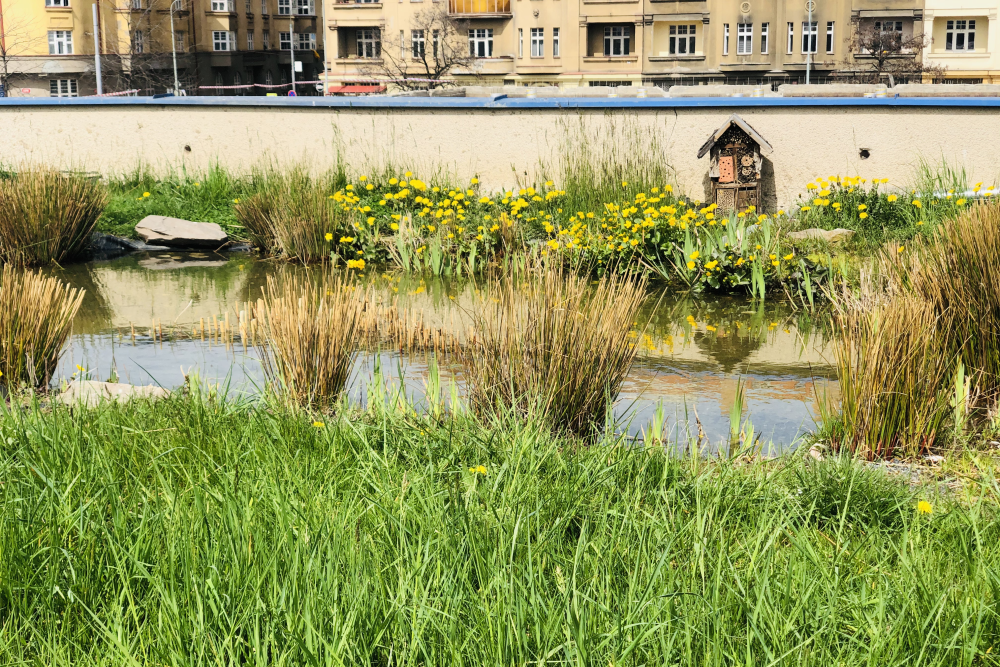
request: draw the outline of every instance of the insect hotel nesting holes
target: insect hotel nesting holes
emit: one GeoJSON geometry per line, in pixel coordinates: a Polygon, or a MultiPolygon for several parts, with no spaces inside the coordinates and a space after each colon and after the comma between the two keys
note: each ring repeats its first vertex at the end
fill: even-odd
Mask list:
{"type": "Polygon", "coordinates": [[[712,182],[712,200],[721,212],[744,210],[750,206],[760,209],[761,193],[761,171],[764,155],[774,151],[769,143],[737,114],[733,114],[726,122],[713,133],[698,152],[698,159],[709,153],[711,161],[709,175],[712,182]]]}

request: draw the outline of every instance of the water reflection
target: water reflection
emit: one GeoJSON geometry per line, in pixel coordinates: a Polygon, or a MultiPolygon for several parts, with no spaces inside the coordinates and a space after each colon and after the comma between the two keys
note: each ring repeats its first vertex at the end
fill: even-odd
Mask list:
{"type": "MultiPolygon", "coordinates": [[[[812,426],[819,394],[836,391],[832,351],[822,318],[797,311],[784,302],[754,303],[739,297],[694,297],[662,290],[652,290],[636,325],[636,343],[645,353],[626,382],[615,412],[634,434],[647,424],[661,403],[673,429],[687,431],[697,415],[712,440],[719,440],[728,430],[729,413],[741,377],[746,379],[746,411],[766,440],[787,445],[812,426]]],[[[199,324],[236,316],[249,299],[256,299],[268,276],[280,271],[304,271],[303,267],[255,259],[248,255],[220,255],[212,253],[163,253],[68,267],[56,273],[87,292],[69,347],[56,376],[69,379],[79,365],[89,370],[91,378],[108,379],[114,367],[122,381],[176,387],[183,383],[185,375],[196,371],[203,380],[226,384],[233,393],[255,394],[263,382],[260,366],[252,346],[226,345],[198,335],[199,324]],[[163,339],[148,333],[154,328],[165,331],[163,339]]],[[[478,287],[472,282],[380,274],[372,276],[382,300],[398,300],[400,306],[420,312],[426,324],[461,337],[468,329],[478,287]]],[[[397,353],[359,353],[348,391],[355,400],[363,402],[376,363],[411,396],[419,397],[429,377],[431,360],[423,357],[400,358],[397,353]]],[[[450,367],[449,371],[461,391],[462,376],[450,367]]]]}

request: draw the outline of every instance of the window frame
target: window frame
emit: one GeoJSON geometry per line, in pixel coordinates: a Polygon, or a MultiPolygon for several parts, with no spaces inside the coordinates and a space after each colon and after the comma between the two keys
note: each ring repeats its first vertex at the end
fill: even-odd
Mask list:
{"type": "Polygon", "coordinates": [[[270,33],[269,29],[263,29],[262,32],[262,46],[263,50],[270,50],[270,33]]]}
{"type": "Polygon", "coordinates": [[[72,78],[66,79],[49,79],[50,91],[50,97],[55,97],[59,98],[66,97],[79,97],[78,79],[72,78]],[[56,89],[55,94],[53,94],[53,83],[56,89]],[[62,89],[65,82],[65,93],[62,89]]]}
{"type": "Polygon", "coordinates": [[[247,33],[247,51],[255,51],[254,38],[254,30],[248,28],[247,33]]]}
{"type": "Polygon", "coordinates": [[[552,32],[552,58],[560,58],[560,27],[553,27],[552,32]]]}
{"type": "Polygon", "coordinates": [[[804,55],[808,54],[812,55],[817,53],[818,41],[818,20],[813,22],[805,21],[802,22],[802,38],[801,43],[802,49],[801,53],[804,55]],[[806,49],[811,45],[811,50],[806,49]]]}
{"type": "Polygon", "coordinates": [[[355,29],[356,53],[358,58],[369,59],[377,59],[381,58],[381,33],[379,28],[375,27],[364,27],[355,29]]]}
{"type": "Polygon", "coordinates": [[[411,29],[411,36],[410,40],[411,52],[411,59],[418,60],[426,57],[426,37],[424,29],[411,29]]]}
{"type": "Polygon", "coordinates": [[[753,54],[753,23],[737,23],[737,55],[744,56],[753,54]]]}
{"type": "Polygon", "coordinates": [[[492,58],[494,46],[494,32],[493,28],[468,28],[469,49],[470,57],[475,58],[492,58]],[[479,55],[480,49],[482,45],[482,50],[485,55],[479,55]]]}
{"type": "Polygon", "coordinates": [[[231,52],[236,50],[234,47],[233,41],[235,33],[232,31],[212,31],[212,38],[213,52],[231,52]],[[217,48],[222,44],[227,48],[217,48]],[[220,39],[220,35],[225,35],[224,39],[220,39]]]}
{"type": "Polygon", "coordinates": [[[310,50],[315,51],[317,43],[317,36],[315,32],[294,32],[296,44],[294,50],[306,51],[310,50]]]}
{"type": "Polygon", "coordinates": [[[730,27],[730,23],[723,23],[723,47],[722,56],[729,56],[730,27]]]}
{"type": "Polygon", "coordinates": [[[626,57],[631,55],[631,40],[632,36],[629,33],[627,25],[607,25],[604,29],[604,37],[603,41],[604,49],[604,57],[626,57]],[[621,52],[615,53],[616,48],[621,52]],[[621,31],[617,34],[616,35],[616,31],[621,31]]]}
{"type": "Polygon", "coordinates": [[[281,51],[292,50],[292,46],[293,32],[285,32],[279,31],[278,35],[279,37],[279,50],[281,51]]]}
{"type": "Polygon", "coordinates": [[[48,38],[49,55],[73,55],[73,47],[72,30],[47,30],[48,38]]]}
{"type": "Polygon", "coordinates": [[[769,22],[762,22],[761,27],[761,32],[760,53],[763,55],[769,55],[769,22]]]}
{"type": "Polygon", "coordinates": [[[227,13],[229,10],[229,4],[228,0],[210,0],[210,11],[213,12],[227,13]]]}
{"type": "MultiPolygon", "coordinates": [[[[70,4],[69,0],[45,0],[45,8],[70,8],[70,4]]],[[[50,79],[50,81],[63,81],[60,79],[50,79]]]]}
{"type": "Polygon", "coordinates": [[[278,16],[291,16],[291,0],[278,0],[278,16]]]}
{"type": "Polygon", "coordinates": [[[530,58],[545,58],[544,35],[544,27],[530,27],[529,32],[530,58]]]}
{"type": "Polygon", "coordinates": [[[668,55],[692,55],[696,53],[696,42],[697,24],[685,24],[673,24],[669,26],[668,35],[668,55]]]}
{"type": "Polygon", "coordinates": [[[826,28],[826,54],[833,54],[835,49],[835,21],[827,21],[826,28]]]}
{"type": "Polygon", "coordinates": [[[977,19],[950,19],[946,21],[945,32],[945,51],[958,52],[975,52],[976,23],[977,19]],[[958,41],[963,42],[961,47],[957,46],[958,41]]]}
{"type": "Polygon", "coordinates": [[[794,22],[787,22],[787,38],[786,55],[790,55],[794,53],[795,36],[794,29],[794,22]]]}

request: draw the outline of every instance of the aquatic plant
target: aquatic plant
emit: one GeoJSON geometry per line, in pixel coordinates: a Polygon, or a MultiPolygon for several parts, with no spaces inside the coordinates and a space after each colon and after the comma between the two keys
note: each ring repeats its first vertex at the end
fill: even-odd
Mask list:
{"type": "Polygon", "coordinates": [[[74,259],[83,253],[89,244],[91,233],[108,200],[106,188],[97,180],[84,175],[64,174],[52,169],[32,168],[19,171],[10,178],[0,179],[0,262],[28,266],[42,266],[74,259]]]}
{"type": "Polygon", "coordinates": [[[289,273],[278,277],[269,276],[263,296],[253,305],[253,317],[259,322],[261,335],[257,341],[263,369],[272,391],[304,406],[329,407],[340,395],[348,379],[353,354],[357,348],[360,324],[368,299],[368,292],[342,275],[315,277],[289,273]]]}
{"type": "Polygon", "coordinates": [[[603,426],[609,405],[616,397],[638,351],[631,330],[645,295],[645,281],[619,275],[603,277],[596,286],[552,263],[499,278],[484,288],[484,296],[473,313],[474,338],[463,353],[462,360],[470,386],[469,392],[471,409],[484,417],[511,411],[522,416],[544,419],[556,429],[587,435],[603,426]]]}
{"type": "Polygon", "coordinates": [[[84,297],[84,292],[70,287],[56,278],[43,276],[37,272],[4,265],[0,272],[0,385],[9,391],[24,386],[45,387],[52,377],[71,329],[73,319],[84,297]]]}

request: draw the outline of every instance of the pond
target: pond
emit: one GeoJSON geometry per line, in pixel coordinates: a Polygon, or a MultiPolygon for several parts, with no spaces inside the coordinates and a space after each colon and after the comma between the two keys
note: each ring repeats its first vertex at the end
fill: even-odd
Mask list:
{"type": "MultiPolygon", "coordinates": [[[[697,430],[696,418],[712,442],[718,442],[728,433],[730,412],[742,381],[745,385],[745,410],[763,441],[787,448],[814,425],[821,399],[836,397],[834,352],[821,315],[807,313],[784,301],[751,302],[747,297],[691,295],[661,288],[651,290],[635,331],[642,353],[615,405],[620,428],[638,436],[662,406],[667,432],[697,430]]],[[[237,322],[249,299],[256,299],[270,274],[297,268],[245,254],[183,253],[134,254],[120,259],[69,266],[55,272],[71,284],[87,291],[54,383],[70,379],[82,369],[90,379],[110,380],[114,369],[120,381],[176,388],[184,383],[185,375],[196,374],[202,381],[222,384],[232,396],[259,393],[264,377],[253,344],[240,338],[237,322]]],[[[426,324],[458,335],[467,330],[476,288],[470,281],[422,278],[416,275],[369,275],[384,297],[419,315],[426,324]]],[[[445,395],[452,381],[462,393],[461,373],[453,362],[435,367],[433,355],[374,351],[358,353],[348,390],[352,399],[363,403],[376,366],[389,381],[402,386],[419,403],[435,370],[439,371],[445,395]]]]}

